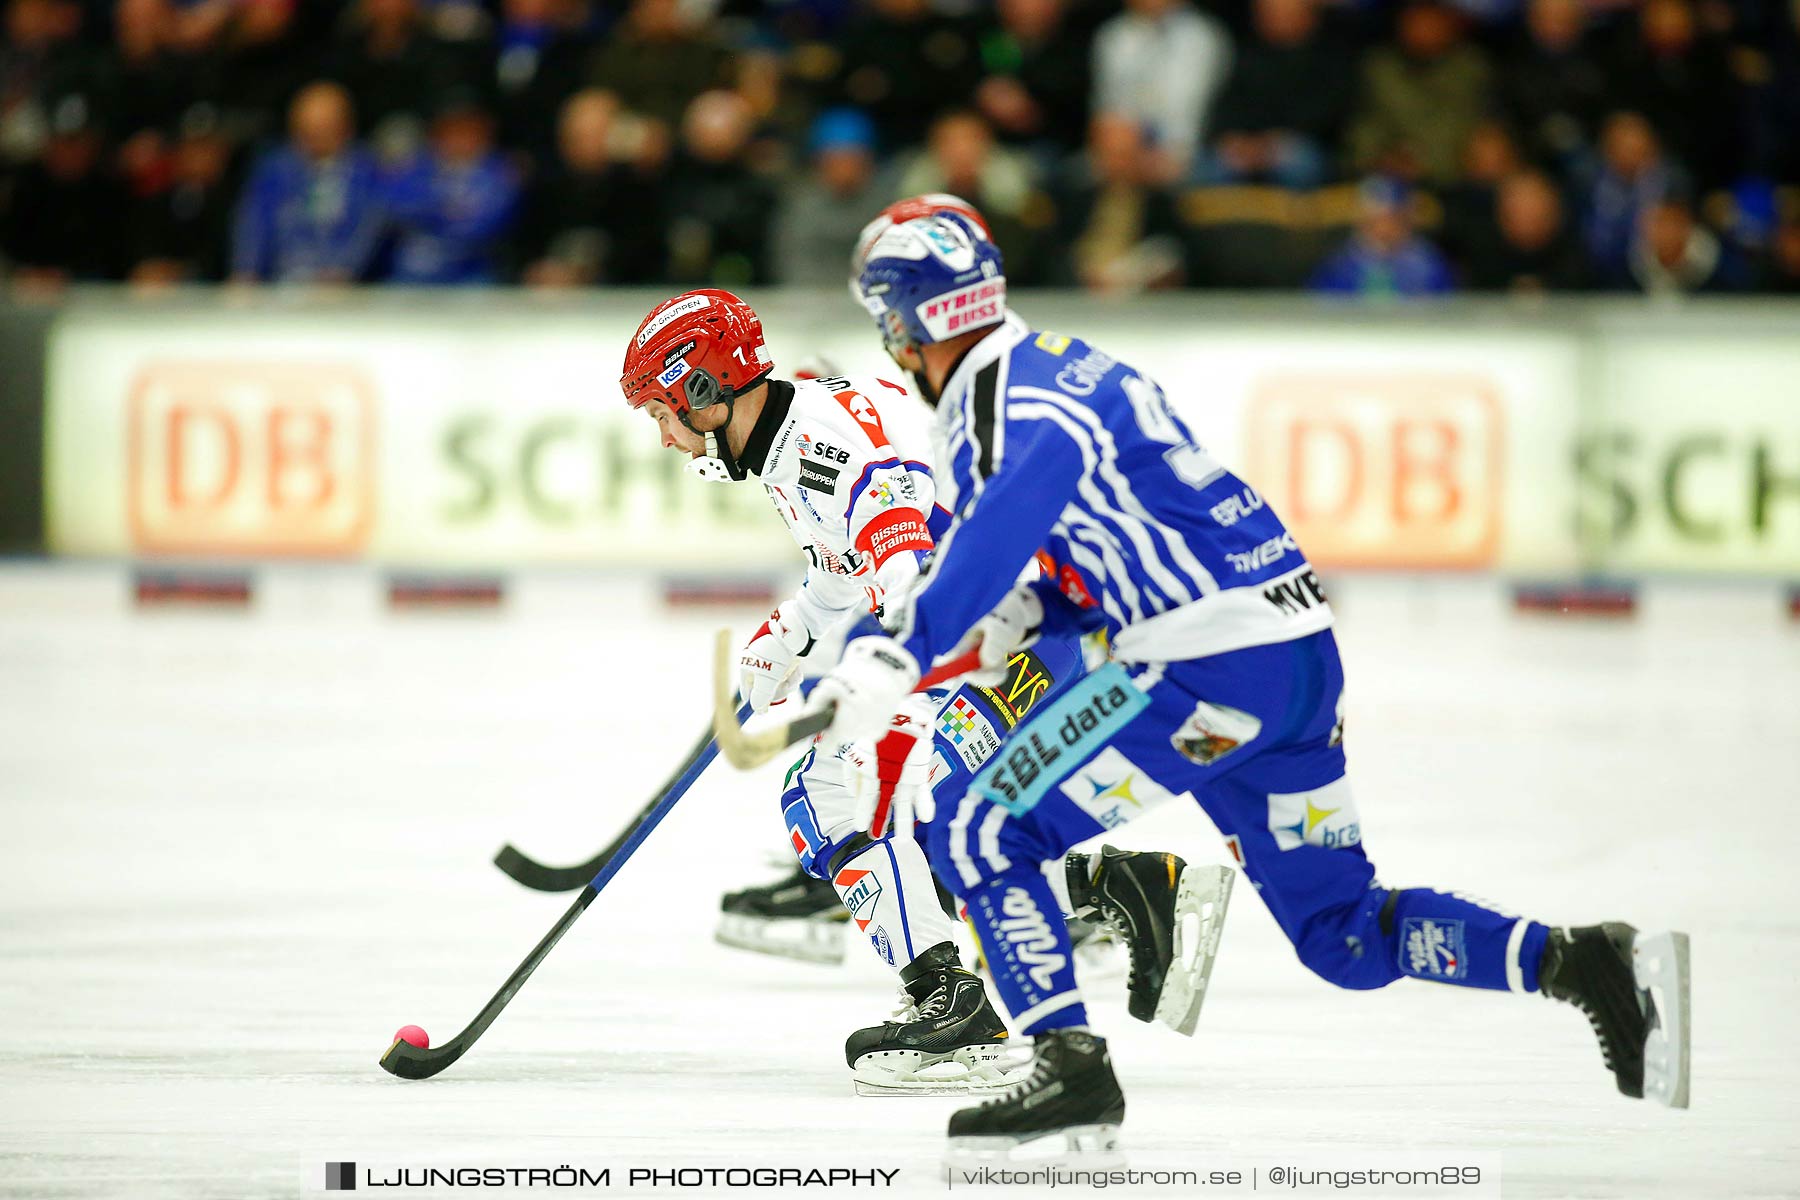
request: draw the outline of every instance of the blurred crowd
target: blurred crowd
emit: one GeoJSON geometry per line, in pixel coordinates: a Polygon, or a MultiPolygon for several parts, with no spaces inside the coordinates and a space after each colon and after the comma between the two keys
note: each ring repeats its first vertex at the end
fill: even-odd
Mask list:
{"type": "Polygon", "coordinates": [[[18,281],[515,283],[548,288],[613,284],[842,284],[855,231],[889,199],[924,191],[957,192],[987,213],[1014,283],[1118,291],[1170,287],[1289,288],[1399,296],[1455,291],[1800,292],[1800,0],[628,0],[0,0],[0,269],[18,281]]]}

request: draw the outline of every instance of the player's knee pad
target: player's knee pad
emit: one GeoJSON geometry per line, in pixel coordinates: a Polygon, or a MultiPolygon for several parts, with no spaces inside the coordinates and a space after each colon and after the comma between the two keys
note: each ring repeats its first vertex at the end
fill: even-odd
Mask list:
{"type": "Polygon", "coordinates": [[[1392,948],[1392,937],[1383,931],[1383,913],[1391,913],[1393,892],[1378,887],[1352,903],[1321,909],[1306,920],[1291,936],[1296,953],[1304,965],[1331,984],[1351,990],[1370,990],[1384,987],[1401,976],[1392,948]]]}
{"type": "Polygon", "coordinates": [[[830,878],[828,869],[831,858],[861,832],[855,819],[854,796],[848,784],[847,767],[840,758],[814,750],[790,772],[780,803],[790,842],[804,869],[817,878],[830,878]]]}

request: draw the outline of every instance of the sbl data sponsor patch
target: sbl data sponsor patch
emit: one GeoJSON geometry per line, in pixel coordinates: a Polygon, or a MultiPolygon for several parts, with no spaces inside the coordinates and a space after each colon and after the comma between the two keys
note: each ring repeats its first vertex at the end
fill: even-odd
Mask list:
{"type": "Polygon", "coordinates": [[[1116,748],[1109,746],[1058,786],[1060,790],[1106,829],[1112,829],[1150,808],[1174,798],[1173,794],[1140,769],[1116,748]]]}
{"type": "Polygon", "coordinates": [[[999,747],[1001,739],[993,724],[971,700],[956,694],[939,712],[937,722],[938,735],[950,743],[969,771],[978,771],[999,747]]]}
{"type": "Polygon", "coordinates": [[[798,475],[798,483],[803,488],[829,493],[835,492],[839,476],[839,469],[807,461],[801,461],[798,475]]]}
{"type": "Polygon", "coordinates": [[[1360,820],[1347,777],[1340,778],[1321,788],[1296,793],[1271,793],[1268,798],[1268,826],[1280,850],[1286,851],[1306,845],[1335,849],[1358,845],[1360,841],[1360,820]]]}
{"type": "Polygon", "coordinates": [[[1075,682],[1065,693],[1018,728],[1004,752],[994,756],[970,786],[979,794],[1017,816],[1028,812],[1091,751],[1101,746],[1148,705],[1148,696],[1134,685],[1124,667],[1112,662],[1075,682]]]}
{"type": "Polygon", "coordinates": [[[895,957],[892,943],[884,926],[877,925],[871,937],[871,941],[877,953],[891,966],[895,965],[895,957]]]}
{"type": "Polygon", "coordinates": [[[1463,921],[1458,919],[1443,920],[1431,918],[1407,917],[1401,923],[1398,967],[1414,976],[1447,979],[1464,979],[1468,972],[1463,921]]]}

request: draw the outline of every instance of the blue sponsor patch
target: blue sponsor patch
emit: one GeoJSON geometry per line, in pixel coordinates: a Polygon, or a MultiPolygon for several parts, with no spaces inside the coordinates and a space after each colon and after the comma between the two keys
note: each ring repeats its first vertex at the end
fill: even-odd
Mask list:
{"type": "Polygon", "coordinates": [[[1398,966],[1406,973],[1416,977],[1435,979],[1463,979],[1469,974],[1465,946],[1464,921],[1456,919],[1445,920],[1432,918],[1407,917],[1403,920],[1400,932],[1398,966]]]}
{"type": "Polygon", "coordinates": [[[666,388],[671,386],[689,373],[690,367],[688,361],[684,358],[677,361],[657,376],[660,385],[666,388]]]}
{"type": "Polygon", "coordinates": [[[877,953],[891,966],[895,965],[895,956],[890,939],[884,926],[877,925],[871,937],[871,941],[877,953]]]}
{"type": "Polygon", "coordinates": [[[1128,723],[1149,704],[1148,696],[1134,685],[1124,667],[1113,662],[1073,683],[1055,702],[1015,729],[1013,736],[985,766],[973,782],[972,790],[1016,816],[1029,812],[1056,785],[1128,723]]]}

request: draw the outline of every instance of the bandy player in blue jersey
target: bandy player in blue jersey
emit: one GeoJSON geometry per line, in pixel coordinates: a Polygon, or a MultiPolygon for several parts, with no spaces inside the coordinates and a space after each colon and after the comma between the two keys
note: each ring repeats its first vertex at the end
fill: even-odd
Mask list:
{"type": "MultiPolygon", "coordinates": [[[[655,419],[665,447],[687,455],[692,474],[720,484],[754,479],[763,487],[810,565],[798,590],[757,629],[739,655],[740,693],[761,713],[795,690],[804,660],[868,608],[893,602],[910,586],[949,513],[935,504],[929,433],[905,427],[899,405],[915,403],[898,384],[872,378],[779,379],[756,312],[729,291],[702,289],[668,299],[651,310],[628,345],[620,385],[628,403],[655,419]]],[[[875,739],[819,741],[789,772],[779,799],[783,824],[802,871],[823,883],[901,983],[908,1001],[900,1018],[852,1032],[844,1049],[858,1091],[908,1095],[991,1088],[1007,1079],[1002,1053],[1008,1034],[977,976],[961,963],[925,854],[909,817],[875,822],[875,812],[927,804],[936,785],[959,795],[1012,727],[1083,669],[1074,625],[998,662],[996,676],[914,698],[875,739]],[[922,732],[930,754],[908,768],[905,751],[922,732]]],[[[1166,931],[1176,921],[1171,898],[1128,887],[1135,875],[1167,872],[1172,854],[1109,854],[1096,915],[1118,927],[1133,957],[1132,1013],[1192,1033],[1206,961],[1172,961],[1166,931]]],[[[1060,890],[1070,872],[1059,863],[1045,886],[1060,890]]]]}
{"type": "Polygon", "coordinates": [[[1341,988],[1376,989],[1403,978],[1557,998],[1587,1014],[1621,1092],[1683,1107],[1687,1101],[1687,946],[1685,934],[1642,935],[1625,923],[1557,929],[1441,889],[1385,886],[1365,853],[1343,748],[1342,673],[1326,594],[1295,540],[1260,495],[1207,454],[1150,378],[1073,336],[1032,330],[1009,309],[999,251],[953,217],[929,217],[892,228],[871,247],[858,286],[891,355],[937,408],[938,501],[953,514],[929,566],[887,622],[894,634],[854,639],[810,701],[837,705],[832,737],[881,728],[927,666],[977,643],[989,659],[1026,643],[1048,616],[1083,618],[1109,631],[1112,658],[1032,713],[958,801],[940,795],[927,841],[936,871],[965,900],[1006,1006],[1035,1045],[1032,1072],[1000,1098],[951,1116],[949,1135],[962,1149],[1000,1149],[1053,1133],[1080,1147],[1112,1144],[1125,1104],[1102,1038],[1092,1033],[1042,866],[1113,820],[1093,803],[1097,782],[1126,777],[1142,807],[1176,798],[1196,801],[1214,822],[1306,966],[1341,988]],[[1042,546],[1055,562],[1053,578],[1017,587],[1018,569],[1042,546]]]}

